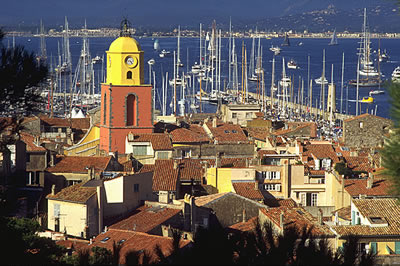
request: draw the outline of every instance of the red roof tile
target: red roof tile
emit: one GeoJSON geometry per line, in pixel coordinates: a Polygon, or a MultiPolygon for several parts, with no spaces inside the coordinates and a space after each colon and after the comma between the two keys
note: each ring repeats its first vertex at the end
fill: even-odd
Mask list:
{"type": "Polygon", "coordinates": [[[21,132],[20,135],[22,141],[26,144],[26,148],[28,152],[43,152],[47,150],[43,147],[38,145],[37,146],[34,140],[35,139],[34,136],[25,132],[21,132]]]}
{"type": "Polygon", "coordinates": [[[78,156],[57,156],[55,166],[49,167],[45,170],[53,173],[88,173],[87,167],[88,168],[94,167],[95,172],[105,171],[108,166],[112,156],[103,157],[93,156],[88,157],[78,156]]]}
{"type": "Polygon", "coordinates": [[[135,210],[134,214],[127,218],[110,226],[109,229],[117,229],[135,231],[147,233],[156,227],[162,224],[166,221],[174,216],[179,214],[181,211],[180,209],[160,208],[154,208],[150,206],[141,206],[135,210]]]}
{"type": "Polygon", "coordinates": [[[204,133],[202,134],[198,133],[198,129],[196,127],[192,127],[195,128],[197,129],[193,130],[192,130],[184,128],[178,128],[170,132],[171,138],[173,143],[206,143],[210,141],[209,137],[207,135],[204,131],[204,129],[200,128],[202,129],[204,133]]]}
{"type": "Polygon", "coordinates": [[[258,188],[258,182],[234,182],[232,184],[236,193],[242,196],[250,199],[259,201],[264,199],[264,197],[261,192],[258,188]]]}
{"type": "Polygon", "coordinates": [[[70,119],[62,118],[50,118],[47,116],[39,116],[40,120],[49,126],[56,127],[70,127],[72,128],[86,130],[90,128],[90,118],[74,118],[70,119]]]}
{"type": "Polygon", "coordinates": [[[153,149],[157,151],[158,150],[172,150],[173,148],[171,142],[171,141],[168,135],[163,133],[144,133],[140,134],[137,133],[133,134],[133,140],[128,140],[131,142],[151,142],[152,146],[153,149]]]}
{"type": "Polygon", "coordinates": [[[79,183],[74,185],[67,187],[63,189],[59,192],[54,195],[50,194],[48,194],[46,198],[49,199],[55,200],[68,201],[80,203],[84,203],[88,200],[94,195],[96,194],[96,187],[83,187],[84,183],[79,183]]]}
{"type": "Polygon", "coordinates": [[[208,122],[207,125],[212,134],[214,138],[218,143],[218,144],[231,143],[249,143],[249,142],[241,127],[238,125],[229,124],[225,123],[221,124],[217,124],[217,127],[212,127],[212,122],[208,122]]]}
{"type": "Polygon", "coordinates": [[[270,129],[264,128],[253,127],[249,127],[245,129],[248,133],[249,136],[255,139],[263,141],[266,141],[266,138],[270,135],[269,130],[270,129]]]}
{"type": "Polygon", "coordinates": [[[141,173],[154,172],[155,168],[155,164],[144,164],[140,170],[139,169],[139,173],[141,173]]]}
{"type": "Polygon", "coordinates": [[[178,180],[178,173],[179,175],[178,164],[176,169],[174,169],[174,162],[171,158],[170,160],[156,160],[155,165],[155,170],[153,176],[153,181],[152,190],[155,191],[175,191],[177,190],[178,180]]]}
{"type": "Polygon", "coordinates": [[[256,224],[258,218],[257,216],[249,219],[248,221],[244,222],[240,222],[232,225],[228,227],[228,230],[232,231],[236,231],[247,232],[255,230],[256,224]]]}
{"type": "Polygon", "coordinates": [[[295,208],[281,207],[277,207],[275,208],[271,208],[267,209],[263,208],[260,209],[262,214],[278,227],[280,228],[280,216],[282,212],[284,216],[284,226],[289,227],[293,226],[300,231],[305,227],[309,229],[312,228],[311,231],[313,235],[330,235],[332,234],[327,226],[319,224],[316,218],[315,218],[308,212],[303,208],[299,207],[295,208]]]}
{"type": "Polygon", "coordinates": [[[385,196],[389,195],[389,190],[392,184],[389,180],[381,178],[374,178],[374,182],[373,183],[372,188],[367,189],[367,179],[344,179],[345,185],[345,190],[352,196],[366,195],[369,196],[385,196]]]}
{"type": "MultiPolygon", "coordinates": [[[[100,247],[106,248],[112,251],[114,241],[117,244],[122,242],[122,247],[120,253],[120,263],[121,265],[125,264],[125,258],[126,254],[130,251],[144,251],[149,254],[151,259],[150,263],[158,263],[158,257],[155,251],[155,247],[158,245],[165,257],[171,255],[172,245],[172,238],[152,235],[140,232],[136,232],[124,230],[113,229],[109,229],[108,231],[100,234],[94,239],[92,244],[86,247],[90,249],[95,246],[100,247]],[[106,239],[108,238],[108,240],[102,241],[106,239]]],[[[181,248],[185,246],[191,242],[186,240],[181,240],[180,245],[181,248]]]]}

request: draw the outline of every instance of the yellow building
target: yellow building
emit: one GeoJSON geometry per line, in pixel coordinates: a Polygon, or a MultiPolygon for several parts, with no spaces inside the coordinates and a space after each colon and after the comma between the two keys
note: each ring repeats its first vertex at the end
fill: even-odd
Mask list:
{"type": "Polygon", "coordinates": [[[215,187],[218,191],[218,193],[231,192],[236,192],[233,186],[233,182],[252,182],[256,181],[255,169],[245,168],[208,168],[206,176],[207,184],[215,187]]]}
{"type": "Polygon", "coordinates": [[[70,147],[65,148],[64,151],[64,155],[73,156],[97,156],[101,154],[99,154],[100,132],[100,128],[93,124],[85,135],[77,144],[70,147]]]}
{"type": "Polygon", "coordinates": [[[351,203],[351,225],[335,225],[331,226],[331,230],[335,233],[337,241],[336,242],[336,247],[342,246],[348,235],[355,235],[359,237],[360,247],[365,250],[369,250],[380,255],[400,254],[400,206],[396,198],[381,198],[377,199],[353,199],[351,203]]]}

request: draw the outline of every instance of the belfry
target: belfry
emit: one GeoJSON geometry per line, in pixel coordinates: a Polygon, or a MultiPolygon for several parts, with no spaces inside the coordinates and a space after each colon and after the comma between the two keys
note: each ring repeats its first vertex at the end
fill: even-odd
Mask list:
{"type": "Polygon", "coordinates": [[[153,109],[152,86],[148,84],[144,84],[144,64],[143,53],[138,42],[131,37],[129,22],[125,19],[121,24],[121,28],[120,37],[112,42],[107,52],[107,75],[106,82],[101,85],[101,108],[100,131],[100,150],[107,152],[114,152],[125,153],[125,148],[126,138],[129,132],[136,133],[153,133],[153,109]]]}

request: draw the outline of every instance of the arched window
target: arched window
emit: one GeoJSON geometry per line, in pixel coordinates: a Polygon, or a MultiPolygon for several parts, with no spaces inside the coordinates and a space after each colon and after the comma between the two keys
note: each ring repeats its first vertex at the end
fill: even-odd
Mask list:
{"type": "Polygon", "coordinates": [[[127,79],[132,79],[132,73],[133,72],[129,71],[127,73],[127,79]]]}
{"type": "Polygon", "coordinates": [[[106,116],[107,110],[107,97],[105,92],[103,102],[103,122],[104,126],[106,123],[106,119],[107,115],[106,116]]]}
{"type": "Polygon", "coordinates": [[[137,126],[137,99],[135,95],[131,94],[127,96],[126,103],[126,125],[129,126],[137,126]]]}

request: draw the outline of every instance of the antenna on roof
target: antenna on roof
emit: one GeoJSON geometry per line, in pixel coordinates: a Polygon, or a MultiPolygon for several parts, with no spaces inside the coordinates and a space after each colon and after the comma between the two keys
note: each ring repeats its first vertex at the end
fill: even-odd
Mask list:
{"type": "Polygon", "coordinates": [[[120,37],[131,37],[131,33],[130,31],[131,27],[131,23],[126,19],[128,18],[124,18],[122,22],[121,23],[120,33],[120,37]]]}

